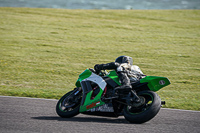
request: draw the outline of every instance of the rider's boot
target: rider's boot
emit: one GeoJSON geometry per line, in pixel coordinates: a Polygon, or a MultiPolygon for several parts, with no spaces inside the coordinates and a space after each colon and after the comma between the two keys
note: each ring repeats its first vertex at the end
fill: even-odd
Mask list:
{"type": "Polygon", "coordinates": [[[134,107],[138,107],[144,104],[145,102],[145,98],[137,95],[135,91],[136,90],[131,90],[131,92],[129,94],[130,100],[127,101],[128,104],[134,107]]]}
{"type": "Polygon", "coordinates": [[[129,94],[129,93],[131,90],[132,86],[130,85],[122,85],[120,86],[119,86],[115,88],[114,89],[113,94],[116,95],[124,95],[124,96],[129,94]]]}

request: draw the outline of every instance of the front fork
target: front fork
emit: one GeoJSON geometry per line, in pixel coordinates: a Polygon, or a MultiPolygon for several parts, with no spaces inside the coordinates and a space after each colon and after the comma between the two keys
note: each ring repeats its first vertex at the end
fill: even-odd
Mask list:
{"type": "Polygon", "coordinates": [[[74,93],[75,91],[74,95],[76,95],[83,89],[80,87],[78,87],[74,89],[74,93]]]}

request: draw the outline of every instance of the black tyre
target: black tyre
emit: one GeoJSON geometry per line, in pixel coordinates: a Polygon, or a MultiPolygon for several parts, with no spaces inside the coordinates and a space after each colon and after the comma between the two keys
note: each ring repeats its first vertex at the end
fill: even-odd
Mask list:
{"type": "Polygon", "coordinates": [[[69,118],[75,116],[79,114],[79,110],[82,96],[82,93],[79,92],[79,93],[75,95],[75,93],[78,91],[71,91],[67,93],[63,96],[61,98],[58,102],[56,106],[56,111],[59,116],[65,118],[69,118]]]}
{"type": "Polygon", "coordinates": [[[156,116],[156,115],[159,111],[161,107],[161,100],[157,93],[156,93],[152,91],[143,91],[138,93],[138,96],[146,98],[145,99],[145,104],[144,104],[139,107],[127,106],[127,104],[124,108],[124,115],[125,119],[131,123],[141,124],[142,123],[146,122],[150,120],[154,117],[156,116]]]}

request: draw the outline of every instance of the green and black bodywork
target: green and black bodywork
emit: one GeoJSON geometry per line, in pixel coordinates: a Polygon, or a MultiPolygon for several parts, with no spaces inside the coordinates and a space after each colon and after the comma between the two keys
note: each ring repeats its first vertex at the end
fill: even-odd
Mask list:
{"type": "Polygon", "coordinates": [[[101,115],[108,114],[112,114],[109,116],[115,116],[124,115],[126,119],[130,122],[135,123],[142,123],[147,121],[153,118],[157,114],[160,109],[161,105],[161,101],[159,96],[155,92],[166,86],[170,84],[170,82],[167,77],[150,76],[146,76],[140,79],[139,81],[131,83],[133,89],[137,94],[137,95],[143,99],[145,99],[145,103],[143,105],[137,106],[134,105],[134,102],[131,102],[131,98],[132,96],[130,92],[124,94],[120,92],[118,96],[113,96],[113,91],[115,87],[120,86],[119,78],[115,71],[111,71],[108,73],[102,72],[98,75],[91,69],[87,69],[82,73],[80,74],[78,79],[76,83],[76,88],[72,91],[64,95],[59,101],[57,105],[57,112],[59,116],[64,117],[73,117],[79,113],[101,115]],[[74,111],[76,113],[69,114],[74,111]]]}

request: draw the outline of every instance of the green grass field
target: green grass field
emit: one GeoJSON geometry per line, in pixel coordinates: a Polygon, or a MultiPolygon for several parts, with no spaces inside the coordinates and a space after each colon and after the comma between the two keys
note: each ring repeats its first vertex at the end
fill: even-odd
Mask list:
{"type": "Polygon", "coordinates": [[[172,108],[194,110],[200,110],[200,10],[76,10],[54,9],[26,8],[1,8],[0,9],[0,95],[48,98],[54,98],[58,99],[68,91],[74,88],[79,74],[87,68],[92,68],[95,64],[111,62],[117,57],[121,55],[127,55],[133,57],[135,66],[137,64],[146,75],[167,77],[172,81],[170,85],[158,91],[161,99],[166,101],[165,108],[172,108]]]}

